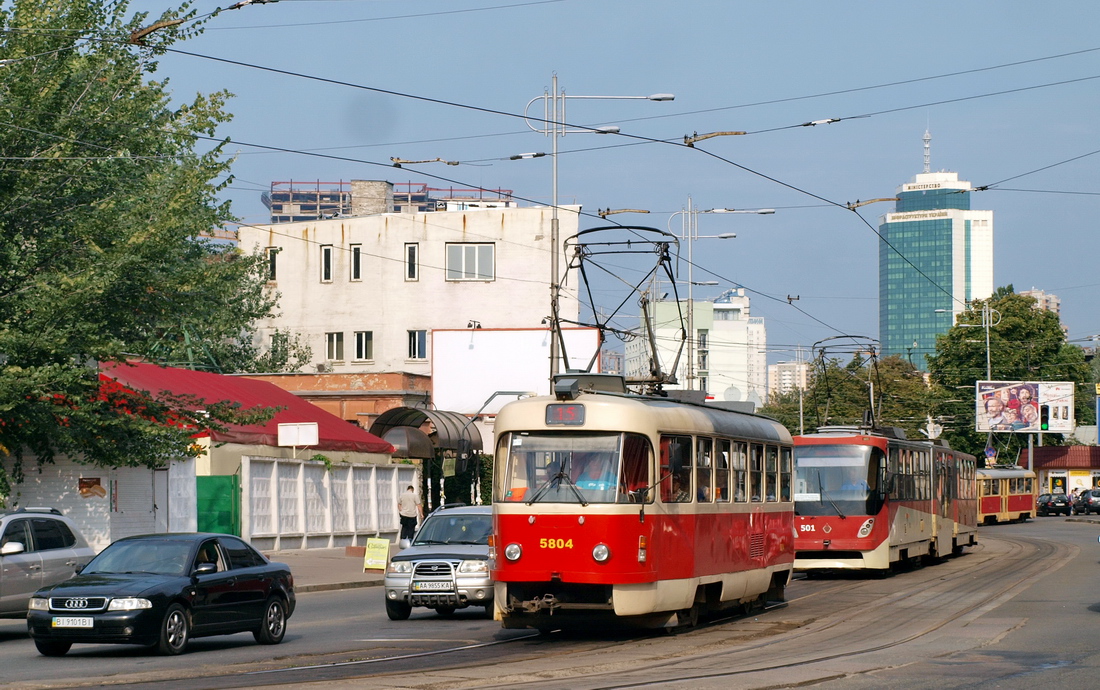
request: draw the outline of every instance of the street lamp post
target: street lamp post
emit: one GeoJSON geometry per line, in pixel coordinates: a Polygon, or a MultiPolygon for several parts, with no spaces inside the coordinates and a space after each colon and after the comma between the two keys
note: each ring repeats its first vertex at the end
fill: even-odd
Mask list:
{"type": "Polygon", "coordinates": [[[693,280],[693,245],[695,239],[731,239],[736,237],[736,233],[725,233],[702,236],[698,234],[698,215],[702,213],[745,213],[766,215],[775,213],[774,209],[742,209],[720,208],[701,210],[695,208],[691,197],[689,196],[686,209],[673,214],[669,220],[669,226],[676,215],[682,215],[682,230],[681,237],[687,245],[688,255],[688,298],[686,319],[687,323],[687,356],[685,377],[688,390],[695,390],[695,345],[693,285],[717,285],[718,281],[707,281],[697,282],[693,280]]]}
{"type": "MultiPolygon", "coordinates": [[[[551,329],[555,332],[558,322],[558,310],[560,290],[559,269],[558,168],[558,138],[568,133],[585,133],[612,134],[620,132],[617,126],[591,128],[566,128],[566,98],[594,100],[634,100],[671,101],[675,98],[673,94],[664,93],[647,96],[612,96],[566,95],[563,88],[559,93],[557,73],[552,76],[552,90],[530,100],[524,112],[524,119],[530,129],[552,137],[552,191],[550,305],[551,309],[551,329]],[[544,106],[544,116],[541,121],[541,128],[533,125],[527,114],[532,104],[541,98],[544,106]]],[[[550,351],[550,374],[551,382],[558,371],[559,345],[556,332],[551,336],[550,351]]],[[[519,157],[536,157],[535,153],[519,157]]]]}
{"type": "MultiPolygon", "coordinates": [[[[988,302],[985,302],[982,307],[982,320],[981,324],[969,324],[955,323],[960,327],[980,327],[985,329],[986,371],[986,381],[992,380],[991,367],[990,332],[991,327],[999,324],[1001,319],[1001,313],[990,306],[988,302]],[[996,316],[996,321],[991,320],[994,313],[996,316]]],[[[936,313],[949,313],[951,310],[941,309],[936,309],[936,313]]]]}

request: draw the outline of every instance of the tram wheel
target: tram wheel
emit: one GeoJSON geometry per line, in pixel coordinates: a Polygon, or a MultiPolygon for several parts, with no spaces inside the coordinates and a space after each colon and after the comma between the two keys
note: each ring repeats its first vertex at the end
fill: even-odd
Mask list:
{"type": "Polygon", "coordinates": [[[681,610],[677,612],[677,626],[692,628],[697,626],[701,607],[697,602],[690,608],[681,610]]]}

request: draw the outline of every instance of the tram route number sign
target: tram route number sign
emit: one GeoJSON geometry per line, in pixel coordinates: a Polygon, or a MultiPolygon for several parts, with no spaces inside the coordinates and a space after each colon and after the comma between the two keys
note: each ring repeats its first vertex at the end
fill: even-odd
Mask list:
{"type": "Polygon", "coordinates": [[[565,403],[551,403],[546,406],[545,423],[547,426],[556,425],[583,425],[585,420],[585,408],[583,404],[565,403]]]}

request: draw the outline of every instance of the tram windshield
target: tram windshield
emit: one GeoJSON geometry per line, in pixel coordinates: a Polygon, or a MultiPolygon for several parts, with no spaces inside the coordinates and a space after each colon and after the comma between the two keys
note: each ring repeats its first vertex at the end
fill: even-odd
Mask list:
{"type": "Polygon", "coordinates": [[[883,463],[883,452],[875,447],[843,444],[819,445],[795,446],[794,452],[796,469],[795,496],[795,514],[808,516],[819,515],[875,515],[881,509],[883,496],[879,489],[883,463]]]}
{"type": "Polygon", "coordinates": [[[498,455],[498,470],[503,470],[497,481],[497,502],[602,503],[633,502],[652,498],[643,491],[648,486],[650,445],[643,435],[616,433],[595,433],[587,434],[548,432],[513,432],[502,437],[498,455]]]}

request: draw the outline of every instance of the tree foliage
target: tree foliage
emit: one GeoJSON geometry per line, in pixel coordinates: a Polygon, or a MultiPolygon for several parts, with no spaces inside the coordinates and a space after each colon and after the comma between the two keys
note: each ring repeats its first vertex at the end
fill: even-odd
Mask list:
{"type": "MultiPolygon", "coordinates": [[[[271,313],[276,296],[266,293],[262,261],[201,237],[231,218],[229,206],[216,200],[217,191],[230,180],[221,142],[211,140],[218,125],[228,120],[225,92],[198,95],[186,105],[172,105],[166,83],[152,80],[158,52],[197,29],[189,3],[154,20],[143,13],[129,14],[127,0],[14,0],[0,8],[0,165],[0,454],[49,460],[59,454],[106,465],[155,465],[192,451],[186,424],[193,419],[186,402],[118,392],[106,397],[100,390],[95,363],[142,355],[168,362],[223,359],[239,365],[248,359],[252,321],[271,313]],[[156,21],[173,24],[146,35],[139,46],[129,42],[133,32],[156,21]]],[[[243,411],[229,404],[205,406],[204,427],[241,420],[243,411]]],[[[0,467],[0,495],[8,480],[0,467]]]]}
{"type": "MultiPolygon", "coordinates": [[[[942,401],[939,412],[948,422],[944,435],[955,447],[980,456],[990,440],[1001,458],[1012,460],[1028,442],[1026,434],[989,434],[975,432],[974,382],[986,379],[986,330],[983,326],[983,308],[990,307],[989,358],[992,380],[1005,381],[1070,381],[1076,383],[1075,412],[1077,424],[1094,423],[1094,413],[1089,403],[1095,393],[1088,386],[1092,375],[1081,348],[1067,342],[1057,314],[1037,308],[1034,298],[1013,293],[1012,285],[1000,288],[989,300],[973,300],[968,309],[959,315],[955,326],[937,339],[936,354],[928,358],[931,381],[939,388],[942,401]]],[[[1043,443],[1049,445],[1063,442],[1059,434],[1044,435],[1043,443]]]]}
{"type": "Polygon", "coordinates": [[[927,418],[935,412],[936,396],[926,384],[921,373],[907,360],[897,356],[876,359],[857,354],[846,364],[835,358],[818,358],[806,390],[800,395],[797,390],[774,396],[759,412],[776,418],[795,434],[800,427],[800,404],[802,424],[807,434],[822,426],[860,424],[874,402],[874,418],[877,425],[902,427],[910,438],[923,438],[919,429],[927,425],[927,418]]]}

